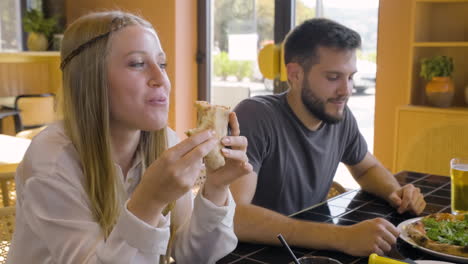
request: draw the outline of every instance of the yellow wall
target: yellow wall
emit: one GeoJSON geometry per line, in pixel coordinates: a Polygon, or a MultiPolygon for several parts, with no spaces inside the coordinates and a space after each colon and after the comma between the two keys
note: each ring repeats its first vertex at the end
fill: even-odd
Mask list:
{"type": "Polygon", "coordinates": [[[377,67],[375,107],[374,152],[375,156],[388,168],[392,170],[393,162],[396,110],[398,105],[406,104],[407,98],[406,88],[409,84],[410,72],[410,48],[411,1],[407,0],[380,0],[379,15],[377,57],[377,67]]]}
{"type": "Polygon", "coordinates": [[[160,39],[168,59],[168,70],[169,77],[172,83],[172,90],[170,104],[169,125],[178,132],[180,137],[184,137],[183,132],[186,130],[195,126],[196,114],[193,108],[193,104],[197,97],[197,66],[195,61],[195,57],[197,45],[197,22],[196,17],[197,13],[197,1],[189,0],[154,0],[150,1],[120,0],[82,0],[78,1],[72,0],[67,0],[66,4],[67,14],[67,19],[69,23],[73,21],[80,16],[91,11],[102,10],[119,9],[139,14],[152,23],[158,33],[160,39]]]}

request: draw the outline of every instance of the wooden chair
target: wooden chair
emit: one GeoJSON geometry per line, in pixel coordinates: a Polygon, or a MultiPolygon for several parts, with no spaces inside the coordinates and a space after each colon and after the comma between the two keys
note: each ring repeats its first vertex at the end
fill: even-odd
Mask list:
{"type": "Polygon", "coordinates": [[[17,133],[23,130],[28,129],[37,128],[53,122],[56,116],[55,113],[55,95],[52,93],[47,93],[43,94],[28,94],[20,95],[16,97],[13,109],[19,111],[19,115],[15,115],[15,129],[17,133]]]}
{"type": "MultiPolygon", "coordinates": [[[[0,209],[1,207],[5,207],[14,206],[16,203],[16,196],[15,175],[15,170],[6,171],[2,172],[0,169],[0,209]]],[[[16,169],[17,164],[15,164],[14,163],[15,167],[16,169]]],[[[4,166],[6,165],[1,165],[4,166]]]]}
{"type": "Polygon", "coordinates": [[[328,199],[332,198],[338,195],[346,192],[346,190],[342,185],[337,182],[333,181],[332,185],[328,193],[327,198],[328,199]]]}
{"type": "Polygon", "coordinates": [[[6,263],[6,259],[12,238],[15,226],[15,207],[5,207],[0,209],[0,264],[6,263]]]}

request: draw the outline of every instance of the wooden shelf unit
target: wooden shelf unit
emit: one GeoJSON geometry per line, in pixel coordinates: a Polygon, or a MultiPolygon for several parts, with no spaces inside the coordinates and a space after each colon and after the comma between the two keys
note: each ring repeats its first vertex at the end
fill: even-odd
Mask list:
{"type": "Polygon", "coordinates": [[[60,63],[60,52],[0,52],[0,97],[13,97],[21,94],[48,93],[56,93],[61,89],[62,81],[62,74],[59,67],[60,63]]]}
{"type": "Polygon", "coordinates": [[[413,16],[413,20],[411,33],[412,37],[410,56],[410,65],[411,73],[408,94],[408,103],[412,105],[427,105],[424,90],[426,83],[420,76],[421,59],[431,57],[437,55],[445,55],[454,58],[454,68],[453,79],[455,87],[455,97],[453,105],[460,107],[466,106],[464,99],[464,89],[468,82],[468,0],[414,0],[412,10],[413,16]]]}
{"type": "Polygon", "coordinates": [[[448,176],[450,167],[449,162],[452,157],[466,157],[468,146],[468,108],[442,108],[411,106],[400,106],[397,113],[396,140],[393,169],[397,171],[407,170],[448,176]]]}
{"type": "Polygon", "coordinates": [[[453,104],[453,106],[461,107],[466,106],[464,99],[464,89],[467,84],[468,86],[468,47],[458,46],[446,47],[448,46],[433,46],[431,47],[414,47],[412,51],[411,66],[411,84],[410,82],[409,104],[414,105],[428,105],[425,94],[425,86],[427,82],[420,76],[421,59],[431,57],[437,55],[444,55],[452,57],[454,62],[454,71],[452,75],[455,89],[455,94],[453,104]]]}
{"type": "Polygon", "coordinates": [[[409,82],[406,91],[406,104],[397,108],[396,117],[395,142],[393,171],[407,170],[444,175],[449,175],[449,161],[454,156],[468,157],[468,106],[465,102],[464,90],[468,83],[468,0],[413,0],[411,14],[413,23],[410,32],[409,58],[410,68],[409,82]],[[453,79],[455,88],[453,107],[445,108],[429,107],[425,94],[426,81],[420,77],[421,59],[443,54],[452,57],[454,61],[453,79]]]}

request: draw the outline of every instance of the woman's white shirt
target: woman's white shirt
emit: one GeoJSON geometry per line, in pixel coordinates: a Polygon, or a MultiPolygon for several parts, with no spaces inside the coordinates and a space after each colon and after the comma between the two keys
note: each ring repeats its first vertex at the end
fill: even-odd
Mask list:
{"type": "MultiPolygon", "coordinates": [[[[219,207],[203,197],[200,191],[195,199],[190,191],[177,200],[175,208],[170,214],[161,217],[159,225],[155,227],[149,225],[138,218],[126,209],[126,203],[122,205],[121,213],[109,237],[105,241],[98,224],[94,219],[90,210],[90,203],[84,187],[84,178],[77,153],[71,142],[65,134],[61,123],[54,123],[35,137],[17,170],[16,181],[17,194],[16,215],[16,225],[11,247],[7,259],[7,263],[132,263],[159,263],[159,255],[165,255],[170,234],[169,228],[170,218],[174,217],[173,222],[177,228],[173,248],[172,255],[179,264],[188,263],[214,263],[237,247],[237,239],[233,231],[233,219],[235,208],[235,203],[230,193],[227,206],[219,207]]],[[[142,168],[141,159],[135,160],[123,184],[125,190],[122,194],[126,201],[139,183],[142,168]]],[[[168,128],[168,142],[171,147],[178,142],[175,132],[168,128]]],[[[122,170],[115,164],[118,178],[124,181],[122,170]]]]}

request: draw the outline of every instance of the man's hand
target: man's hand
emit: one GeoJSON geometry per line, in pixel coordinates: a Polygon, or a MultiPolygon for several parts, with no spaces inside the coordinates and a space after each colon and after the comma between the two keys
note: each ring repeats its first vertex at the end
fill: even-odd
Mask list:
{"type": "Polygon", "coordinates": [[[358,223],[350,226],[346,226],[343,233],[344,237],[341,241],[342,246],[337,249],[351,255],[358,256],[367,256],[372,253],[376,253],[380,255],[383,255],[391,250],[391,246],[396,243],[397,238],[399,234],[398,230],[388,221],[382,218],[375,218],[358,223]]]}
{"type": "Polygon", "coordinates": [[[402,214],[407,211],[416,215],[421,214],[425,207],[426,203],[422,194],[419,188],[415,187],[411,184],[408,184],[393,192],[388,196],[387,200],[393,207],[397,208],[398,213],[402,214]]]}

